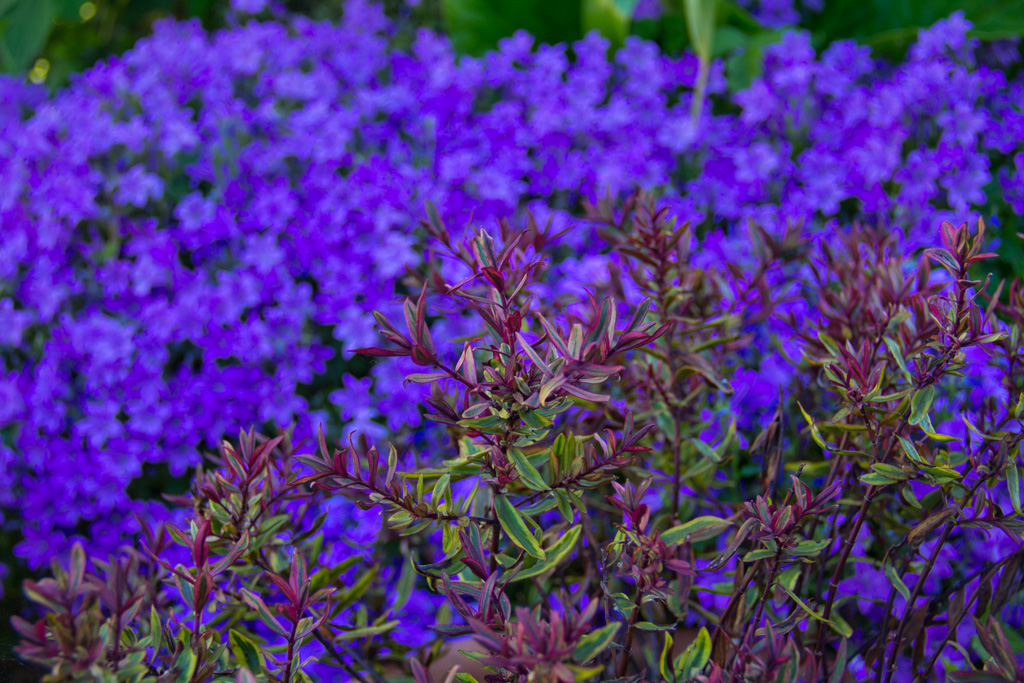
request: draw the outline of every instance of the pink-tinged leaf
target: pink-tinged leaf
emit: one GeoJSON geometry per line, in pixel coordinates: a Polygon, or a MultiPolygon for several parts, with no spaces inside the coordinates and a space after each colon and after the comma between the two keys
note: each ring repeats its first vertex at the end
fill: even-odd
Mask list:
{"type": "Polygon", "coordinates": [[[510,239],[505,245],[498,256],[497,268],[504,269],[508,264],[515,249],[526,234],[525,232],[519,232],[510,239]]]}
{"type": "Polygon", "coordinates": [[[232,564],[248,549],[249,541],[249,537],[248,533],[244,533],[225,556],[220,559],[211,569],[211,574],[215,576],[219,574],[228,568],[232,564]]]}
{"type": "Polygon", "coordinates": [[[474,385],[477,383],[477,371],[473,349],[470,343],[465,342],[462,359],[464,367],[463,372],[464,378],[474,385]]]}
{"type": "Polygon", "coordinates": [[[168,522],[165,527],[168,531],[173,540],[179,544],[187,547],[191,550],[193,546],[192,539],[173,523],[168,522]]]}
{"type": "Polygon", "coordinates": [[[427,285],[425,281],[416,305],[416,323],[415,333],[417,342],[430,348],[432,346],[429,342],[428,338],[429,334],[426,327],[425,318],[425,300],[427,285]]]}
{"type": "Polygon", "coordinates": [[[212,529],[212,522],[208,519],[203,519],[197,531],[195,539],[192,548],[192,556],[196,567],[205,567],[209,556],[209,552],[206,540],[212,529]]]}
{"type": "Polygon", "coordinates": [[[521,333],[517,332],[517,337],[523,350],[530,358],[533,362],[543,373],[546,377],[550,377],[554,376],[554,373],[545,361],[541,357],[530,345],[521,333]]]}
{"type": "Polygon", "coordinates": [[[76,542],[72,549],[71,558],[69,569],[68,584],[70,589],[75,590],[82,582],[84,577],[86,565],[86,554],[82,544],[76,542]]]}
{"type": "Polygon", "coordinates": [[[435,359],[435,355],[431,353],[424,347],[416,344],[412,349],[410,356],[414,363],[420,366],[429,366],[433,364],[435,359]]]}
{"type": "Polygon", "coordinates": [[[236,675],[235,683],[257,683],[257,680],[252,671],[245,667],[241,667],[238,671],[236,675]]]}
{"type": "Polygon", "coordinates": [[[581,399],[596,402],[607,402],[611,396],[594,393],[571,384],[564,384],[564,390],[568,393],[581,399]]]}
{"type": "Polygon", "coordinates": [[[410,663],[416,683],[433,683],[433,679],[425,667],[416,659],[412,659],[410,663]]]}
{"type": "Polygon", "coordinates": [[[565,358],[571,359],[572,357],[566,344],[555,327],[542,316],[538,316],[543,327],[550,341],[565,358]]]}
{"type": "Polygon", "coordinates": [[[352,350],[352,353],[377,357],[387,357],[410,356],[411,354],[409,349],[387,349],[372,347],[368,347],[364,348],[359,348],[352,350]]]}
{"type": "Polygon", "coordinates": [[[265,576],[269,578],[282,592],[288,601],[292,603],[296,602],[297,597],[297,592],[293,590],[292,586],[282,577],[272,572],[265,572],[265,576]]]}
{"type": "Polygon", "coordinates": [[[425,209],[427,214],[427,219],[428,225],[432,228],[433,232],[441,241],[447,245],[450,243],[450,235],[446,227],[440,214],[432,202],[427,201],[425,209]]]}
{"type": "Polygon", "coordinates": [[[409,383],[423,384],[427,384],[447,379],[449,378],[449,374],[442,372],[438,373],[419,373],[408,375],[405,378],[403,384],[406,385],[409,383]]]}
{"type": "Polygon", "coordinates": [[[498,291],[504,291],[505,285],[505,281],[501,272],[494,268],[488,267],[484,267],[481,272],[485,279],[498,291]]]}
{"type": "Polygon", "coordinates": [[[292,563],[289,576],[289,584],[295,595],[302,597],[308,580],[308,571],[306,561],[302,553],[295,551],[293,554],[292,563]]]}
{"type": "Polygon", "coordinates": [[[571,328],[567,346],[569,352],[569,357],[576,360],[580,359],[583,348],[583,333],[582,326],[578,324],[574,324],[571,328]]]}
{"type": "Polygon", "coordinates": [[[260,597],[248,589],[242,588],[241,592],[245,603],[256,612],[265,625],[279,635],[287,638],[289,633],[277,620],[260,597]]]}
{"type": "Polygon", "coordinates": [[[603,339],[608,338],[609,345],[613,343],[614,336],[615,314],[615,307],[611,300],[607,298],[602,301],[600,308],[599,315],[592,329],[587,336],[583,347],[588,347],[592,344],[597,344],[603,339]]]}
{"type": "Polygon", "coordinates": [[[645,299],[637,309],[624,330],[624,335],[628,334],[637,328],[645,319],[651,305],[651,299],[645,299]]]}
{"type": "Polygon", "coordinates": [[[205,568],[199,572],[195,582],[193,600],[193,608],[196,613],[202,612],[208,602],[211,593],[213,589],[213,579],[205,568]]]}
{"type": "Polygon", "coordinates": [[[417,341],[418,337],[416,333],[416,320],[417,314],[415,305],[411,299],[407,298],[403,301],[402,310],[408,332],[413,342],[417,341]]]}

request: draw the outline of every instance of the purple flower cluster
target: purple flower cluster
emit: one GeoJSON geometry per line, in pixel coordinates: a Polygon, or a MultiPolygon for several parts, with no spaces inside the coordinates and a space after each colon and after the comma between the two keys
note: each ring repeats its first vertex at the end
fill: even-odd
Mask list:
{"type": "MultiPolygon", "coordinates": [[[[904,64],[882,65],[866,49],[844,41],[816,56],[805,33],[792,32],[768,50],[764,76],[744,92],[728,93],[720,63],[711,69],[711,104],[697,123],[689,117],[698,60],[664,56],[654,45],[633,38],[610,60],[606,41],[594,33],[573,46],[537,46],[521,32],[481,59],[456,58],[446,38],[422,30],[408,51],[392,47],[394,28],[377,5],[350,1],[341,24],[250,22],[210,35],[194,23],[164,23],[126,55],[96,66],[52,98],[5,78],[0,83],[0,522],[22,538],[15,553],[33,567],[83,539],[93,552],[114,547],[138,530],[131,513],[164,517],[160,503],[131,499],[128,486],[161,464],[180,477],[226,434],[251,423],[297,424],[297,434],[308,435],[317,422],[347,426],[374,437],[421,423],[414,399],[423,389],[402,386],[406,365],[388,362],[365,373],[331,376],[329,392],[311,389],[340,351],[376,343],[370,310],[399,311],[396,280],[423,259],[416,226],[427,200],[442,208],[448,225],[488,221],[526,209],[556,225],[570,225],[582,201],[640,186],[660,192],[679,214],[707,226],[704,258],[743,261],[751,252],[742,227],[751,219],[780,235],[788,222],[802,222],[806,233],[819,235],[838,222],[867,217],[905,231],[908,249],[929,240],[933,225],[986,204],[985,189],[997,178],[1014,210],[1024,213],[1024,88],[976,61],[966,22],[956,16],[923,33],[904,64]]],[[[600,244],[585,225],[559,238],[567,255],[557,268],[568,278],[592,279],[600,244]]],[[[754,371],[737,374],[737,396],[773,396],[780,369],[767,379],[754,371]]],[[[766,323],[765,338],[786,327],[774,318],[766,323]]]]}

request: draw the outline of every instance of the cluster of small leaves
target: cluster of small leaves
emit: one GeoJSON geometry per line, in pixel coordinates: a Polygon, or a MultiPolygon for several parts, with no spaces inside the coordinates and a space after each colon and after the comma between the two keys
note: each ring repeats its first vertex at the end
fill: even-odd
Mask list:
{"type": "Polygon", "coordinates": [[[1005,620],[1004,607],[1020,600],[1024,521],[1020,489],[1024,284],[988,288],[970,272],[983,259],[984,228],[941,226],[942,247],[926,250],[916,268],[888,233],[861,227],[817,249],[788,232],[779,240],[752,226],[758,265],[717,271],[696,266],[696,230],[673,222],[642,193],[619,208],[607,200],[589,213],[603,228],[619,267],[573,308],[533,294],[548,272],[543,250],[550,235],[533,221],[520,233],[503,224],[500,243],[482,229],[456,243],[432,206],[422,226],[437,244],[423,272],[410,274],[401,323],[375,313],[384,346],[355,349],[370,358],[407,357],[423,369],[406,380],[431,386],[423,410],[451,439],[448,456],[423,458],[356,438],[335,447],[323,433],[309,455],[285,433],[273,440],[244,433],[237,448],[226,444],[181,503],[194,506],[190,528],[144,526],[144,539],[121,560],[91,562],[77,549],[69,569],[24,589],[47,614],[35,624],[16,618],[22,656],[51,668],[50,680],[201,681],[304,681],[334,665],[352,679],[506,683],[533,681],[935,681],[941,672],[964,681],[1022,680],[1019,646],[1005,620]],[[756,342],[745,327],[788,295],[772,284],[789,266],[811,268],[817,281],[812,315],[798,321],[803,357],[791,359],[808,386],[784,388],[773,415],[731,414],[729,376],[756,342]],[[386,560],[361,573],[325,560],[319,503],[335,497],[382,516],[380,547],[399,548],[402,568],[395,600],[370,612],[366,591],[386,560]],[[416,587],[443,597],[430,644],[413,653],[388,638],[416,587]],[[944,555],[950,545],[976,543],[979,534],[1008,538],[1012,551],[977,567],[944,555]],[[977,352],[990,354],[986,369],[1007,391],[974,407],[958,399],[979,363],[977,352]],[[478,333],[456,340],[434,340],[432,322],[448,315],[473,319],[478,333]],[[856,568],[866,566],[887,594],[865,621],[856,568]],[[463,650],[461,668],[439,669],[445,650],[463,650]],[[643,299],[623,315],[629,296],[643,299]]]}

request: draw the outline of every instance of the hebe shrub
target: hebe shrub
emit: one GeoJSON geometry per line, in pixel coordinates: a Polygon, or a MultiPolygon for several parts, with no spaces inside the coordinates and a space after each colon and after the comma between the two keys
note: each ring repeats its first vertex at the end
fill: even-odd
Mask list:
{"type": "MultiPolygon", "coordinates": [[[[103,555],[139,531],[132,514],[184,524],[183,515],[166,510],[152,482],[169,478],[184,489],[201,455],[240,425],[289,425],[305,438],[322,422],[335,435],[349,429],[420,448],[435,436],[419,424],[420,387],[402,383],[410,361],[369,367],[341,351],[373,343],[371,309],[397,316],[395,286],[406,268],[422,266],[421,236],[412,231],[427,198],[455,225],[519,215],[529,207],[558,234],[590,202],[640,186],[668,197],[681,217],[701,224],[700,267],[757,264],[744,228],[752,218],[776,241],[793,225],[802,239],[829,233],[831,223],[864,219],[903,229],[905,250],[929,243],[932,226],[984,205],[1006,221],[1022,209],[1021,83],[1007,80],[1016,53],[1004,59],[967,37],[968,25],[957,15],[925,32],[902,64],[881,64],[863,47],[843,41],[816,55],[806,34],[792,32],[766,50],[764,74],[747,91],[727,93],[720,63],[711,68],[708,103],[696,124],[690,119],[696,59],[661,55],[653,44],[632,38],[613,58],[596,34],[570,46],[538,46],[519,33],[482,59],[456,59],[446,38],[424,30],[410,42],[374,5],[352,1],[341,23],[252,21],[210,35],[194,24],[164,23],[125,56],[97,65],[51,98],[6,78],[0,82],[0,489],[4,562],[36,568],[79,542],[103,555]]],[[[548,297],[608,283],[603,242],[584,223],[556,238],[548,297]]],[[[778,383],[791,383],[789,366],[752,349],[737,357],[732,397],[693,413],[706,420],[731,408],[742,420],[774,402],[778,383]]],[[[801,278],[781,267],[766,273],[765,287],[723,292],[732,308],[768,292],[784,300],[757,321],[756,343],[800,355],[785,318],[808,314],[793,290],[801,278]]],[[[335,514],[334,524],[364,536],[365,521],[335,514]]],[[[1021,251],[1006,238],[999,251],[1009,260],[1021,251]]]]}
{"type": "Polygon", "coordinates": [[[34,623],[15,617],[22,656],[52,668],[51,680],[270,681],[414,678],[420,683],[439,679],[429,669],[445,647],[461,647],[486,673],[434,671],[446,680],[887,681],[1024,680],[1019,643],[1024,516],[1020,488],[1024,282],[991,290],[971,274],[984,266],[984,227],[941,225],[941,246],[906,254],[889,231],[859,226],[819,245],[751,230],[758,265],[715,270],[694,264],[701,238],[642,193],[618,207],[609,202],[587,208],[611,248],[614,277],[594,285],[576,306],[536,295],[550,287],[549,233],[531,221],[525,231],[478,232],[455,241],[432,206],[424,226],[435,240],[424,269],[404,280],[411,292],[398,317],[375,313],[383,344],[354,351],[370,357],[406,357],[419,368],[405,380],[430,387],[422,408],[451,441],[444,456],[423,461],[357,435],[335,448],[322,432],[312,448],[248,432],[234,445],[225,442],[194,482],[188,526],[143,524],[136,546],[105,562],[74,548],[69,568],[24,588],[47,615],[34,623]],[[803,355],[793,363],[806,384],[779,387],[774,410],[737,419],[715,413],[734,389],[728,381],[759,341],[748,333],[765,314],[759,306],[735,306],[752,290],[769,309],[773,301],[765,273],[792,266],[814,272],[803,290],[809,314],[792,320],[803,355]],[[325,499],[381,514],[382,529],[372,561],[331,558],[325,499]],[[387,600],[374,603],[367,592],[382,564],[401,564],[387,600]],[[428,592],[445,597],[431,621],[408,623],[410,606],[428,592]],[[458,339],[436,335],[441,317],[471,319],[472,334],[458,339]],[[392,637],[404,626],[435,634],[418,648],[392,637]],[[990,381],[983,399],[972,398],[972,381],[990,381]]]}

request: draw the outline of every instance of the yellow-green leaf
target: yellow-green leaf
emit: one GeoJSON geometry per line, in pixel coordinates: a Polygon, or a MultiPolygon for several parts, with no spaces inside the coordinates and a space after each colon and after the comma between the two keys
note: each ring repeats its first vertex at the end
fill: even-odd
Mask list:
{"type": "Polygon", "coordinates": [[[495,499],[495,509],[501,527],[514,543],[529,555],[543,561],[546,557],[537,540],[529,530],[521,514],[504,495],[498,495],[495,499]]]}
{"type": "Polygon", "coordinates": [[[532,465],[526,456],[521,450],[514,448],[508,449],[508,455],[515,465],[520,477],[520,481],[530,489],[536,491],[544,491],[549,490],[549,487],[538,470],[532,465]]]}
{"type": "Polygon", "coordinates": [[[683,542],[689,535],[715,527],[722,527],[731,526],[731,522],[724,519],[712,516],[701,516],[668,530],[661,534],[661,540],[668,545],[673,545],[683,542]]]}
{"type": "Polygon", "coordinates": [[[592,659],[610,646],[621,624],[617,622],[603,627],[584,636],[580,640],[574,652],[574,659],[578,662],[582,664],[592,659]]]}
{"type": "Polygon", "coordinates": [[[582,530],[580,526],[575,526],[570,529],[550,547],[545,550],[546,559],[538,562],[532,566],[525,569],[518,573],[512,582],[528,579],[542,574],[556,567],[574,548],[580,536],[582,530]]]}
{"type": "Polygon", "coordinates": [[[1022,510],[1021,493],[1021,480],[1018,472],[1018,468],[1015,461],[1011,460],[1006,471],[1006,478],[1009,492],[1014,510],[1020,515],[1024,515],[1024,510],[1022,510]]]}

